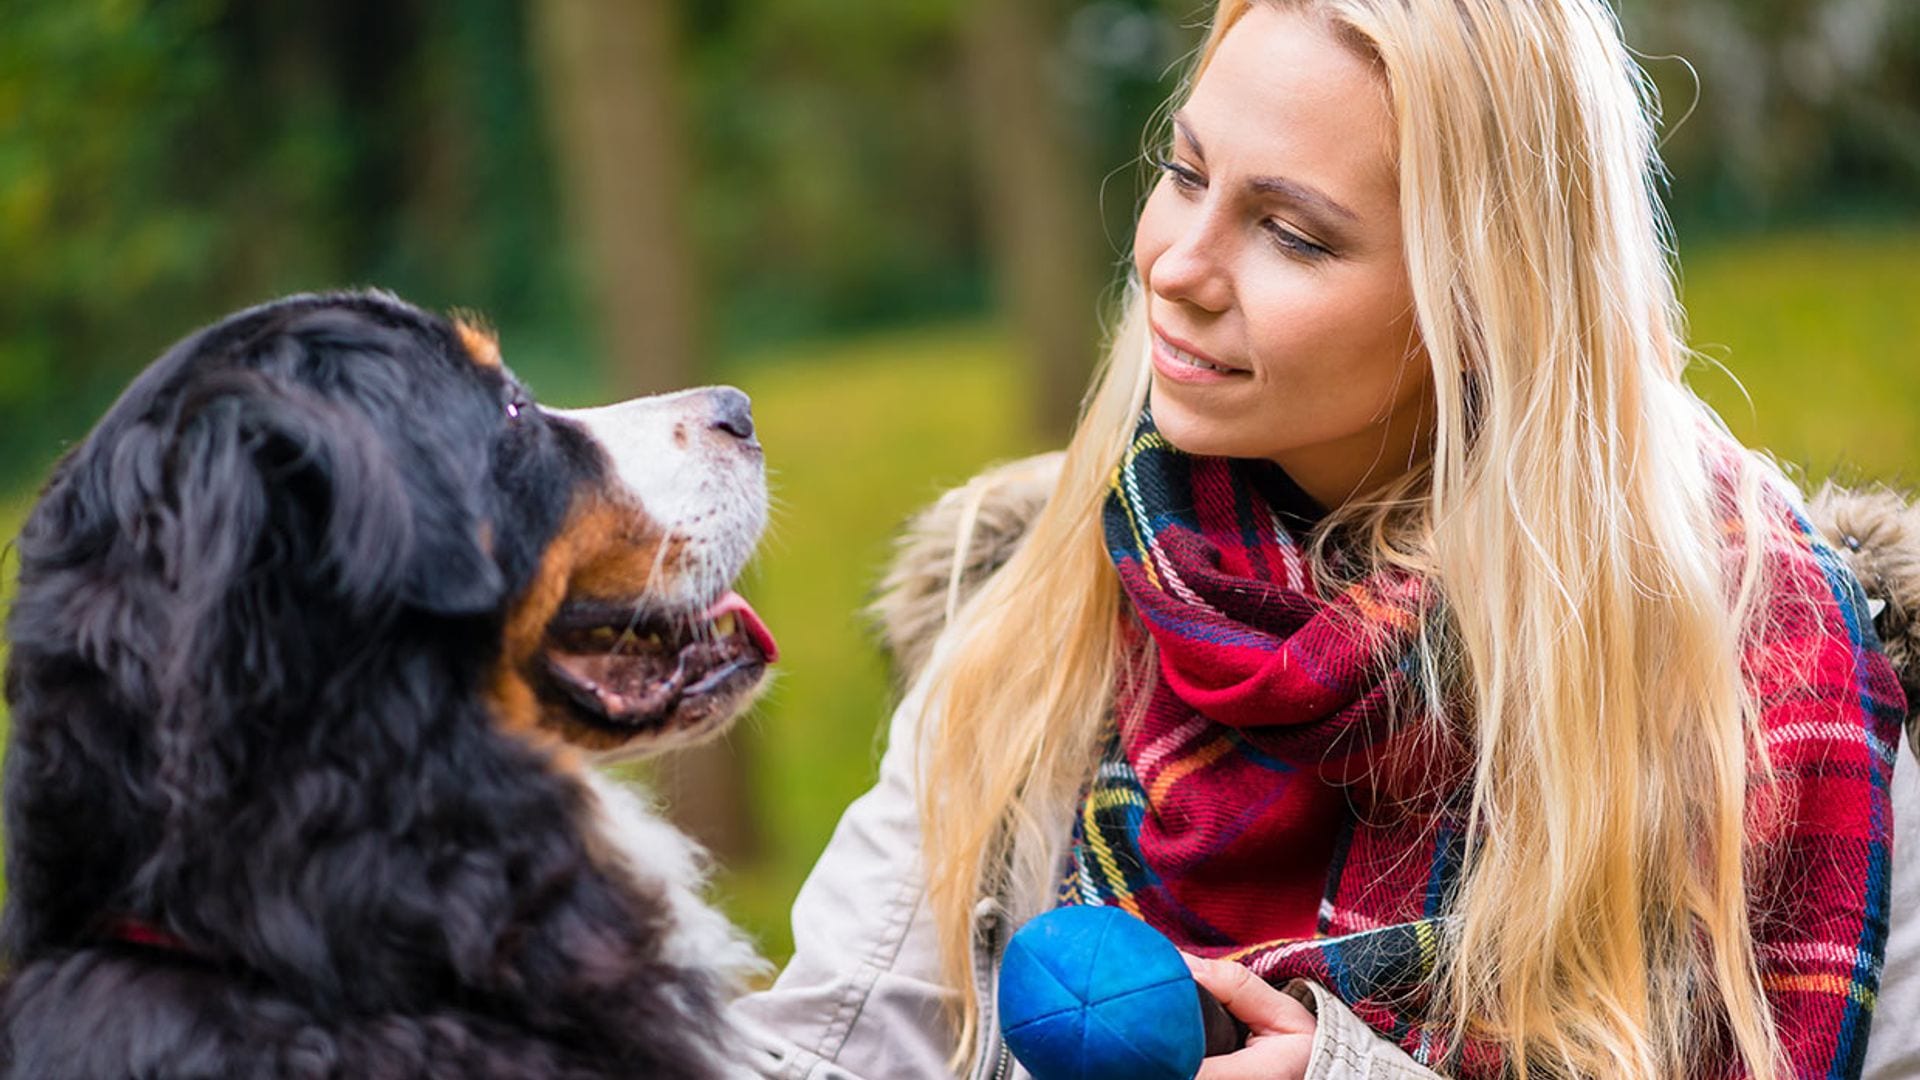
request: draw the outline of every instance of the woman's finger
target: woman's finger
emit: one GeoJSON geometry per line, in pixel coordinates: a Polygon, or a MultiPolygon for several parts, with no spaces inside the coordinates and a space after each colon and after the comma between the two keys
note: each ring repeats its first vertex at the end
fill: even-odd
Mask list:
{"type": "Polygon", "coordinates": [[[1230,1054],[1204,1058],[1194,1080],[1300,1080],[1307,1074],[1314,1038],[1312,1034],[1288,1034],[1284,1035],[1256,1036],[1244,1049],[1230,1054]]]}
{"type": "Polygon", "coordinates": [[[1269,985],[1243,965],[1232,961],[1211,960],[1183,953],[1196,982],[1250,1029],[1253,1035],[1312,1034],[1317,1026],[1314,1014],[1295,998],[1269,985]]]}

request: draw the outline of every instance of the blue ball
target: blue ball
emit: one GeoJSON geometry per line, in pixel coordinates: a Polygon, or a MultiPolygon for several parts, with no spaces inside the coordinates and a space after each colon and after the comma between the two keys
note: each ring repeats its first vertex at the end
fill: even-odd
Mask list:
{"type": "Polygon", "coordinates": [[[1197,986],[1179,952],[1161,933],[1119,908],[1095,906],[1057,908],[1031,921],[1010,939],[1000,971],[998,1002],[1002,1032],[1013,1055],[1038,1080],[1193,1080],[1206,1049],[1197,986]]]}

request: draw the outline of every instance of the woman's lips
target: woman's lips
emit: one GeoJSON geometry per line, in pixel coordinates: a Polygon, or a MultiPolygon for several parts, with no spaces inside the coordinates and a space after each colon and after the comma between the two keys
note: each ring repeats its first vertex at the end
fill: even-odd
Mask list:
{"type": "Polygon", "coordinates": [[[1218,384],[1250,376],[1251,372],[1222,364],[1152,327],[1152,359],[1157,374],[1172,381],[1191,384],[1218,384]]]}

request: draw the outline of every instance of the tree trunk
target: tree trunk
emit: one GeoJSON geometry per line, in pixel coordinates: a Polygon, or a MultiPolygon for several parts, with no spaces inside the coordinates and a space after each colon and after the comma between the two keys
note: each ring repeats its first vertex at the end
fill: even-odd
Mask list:
{"type": "Polygon", "coordinates": [[[694,382],[699,368],[697,264],[685,224],[686,145],[679,113],[675,7],[671,0],[536,0],[531,9],[564,203],[576,248],[582,256],[614,388],[624,393],[652,393],[683,388],[694,382]]]}
{"type": "MultiPolygon", "coordinates": [[[[612,388],[622,395],[664,392],[695,384],[700,371],[698,260],[685,224],[687,144],[679,114],[677,20],[673,0],[537,0],[531,6],[550,125],[555,137],[561,187],[577,249],[584,256],[612,388]]],[[[747,858],[755,845],[744,738],[712,742],[656,763],[655,775],[673,818],[725,861],[747,858]]]]}
{"type": "Polygon", "coordinates": [[[1058,4],[1039,0],[969,0],[963,28],[976,160],[1000,292],[1036,384],[1034,427],[1051,443],[1065,437],[1074,419],[1094,365],[1105,249],[1100,237],[1097,186],[1090,178],[1083,139],[1077,137],[1050,66],[1059,26],[1058,4]]]}

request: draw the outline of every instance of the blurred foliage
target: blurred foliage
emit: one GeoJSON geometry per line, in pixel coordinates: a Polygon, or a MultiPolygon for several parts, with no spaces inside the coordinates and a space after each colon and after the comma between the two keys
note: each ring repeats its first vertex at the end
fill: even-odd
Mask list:
{"type": "Polygon", "coordinates": [[[1751,229],[1808,217],[1856,216],[1912,209],[1920,202],[1920,4],[1895,0],[1619,0],[1625,28],[1665,106],[1665,156],[1672,173],[1676,215],[1684,223],[1751,229]]]}
{"type": "Polygon", "coordinates": [[[0,378],[0,478],[43,469],[62,438],[74,437],[124,380],[170,341],[224,310],[299,290],[378,282],[430,305],[466,304],[560,332],[572,323],[573,293],[562,272],[515,4],[509,0],[422,0],[414,3],[344,0],[328,5],[220,0],[10,0],[0,41],[0,378]]]}
{"type": "Polygon", "coordinates": [[[13,458],[49,434],[36,420],[65,397],[94,398],[101,387],[126,377],[130,365],[103,359],[102,351],[139,334],[143,318],[191,300],[186,284],[199,276],[220,225],[211,212],[177,200],[177,187],[196,164],[177,155],[177,135],[217,82],[214,61],[189,45],[211,20],[211,4],[181,4],[158,11],[115,0],[80,0],[64,5],[12,6],[0,42],[0,254],[0,417],[0,451],[13,458]]]}
{"type": "MultiPolygon", "coordinates": [[[[965,0],[711,0],[691,6],[688,78],[694,91],[701,236],[727,328],[721,339],[736,346],[908,318],[979,310],[987,302],[986,257],[969,149],[960,25],[965,0]]],[[[1137,167],[1143,127],[1172,87],[1170,68],[1198,39],[1167,12],[1189,13],[1190,2],[1156,4],[1155,0],[1036,1],[1062,17],[1049,76],[1083,135],[1089,197],[1101,202],[1113,259],[1125,253],[1145,173],[1137,167]]]]}

